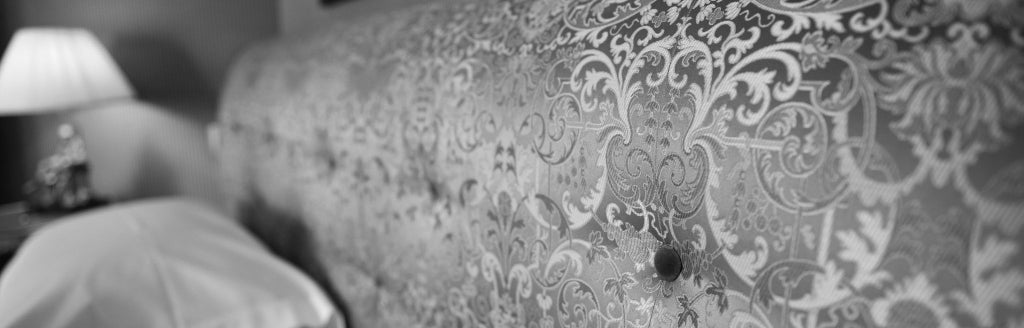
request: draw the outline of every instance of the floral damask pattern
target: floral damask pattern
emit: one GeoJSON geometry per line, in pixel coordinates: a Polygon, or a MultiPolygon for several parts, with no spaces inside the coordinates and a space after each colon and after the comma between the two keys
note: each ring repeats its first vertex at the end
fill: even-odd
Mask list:
{"type": "Polygon", "coordinates": [[[269,174],[291,183],[338,283],[339,293],[352,304],[354,322],[365,326],[514,327],[1005,327],[1024,325],[1024,141],[1024,34],[1020,1],[686,0],[467,0],[426,4],[258,47],[240,60],[224,98],[221,121],[229,126],[224,167],[237,185],[269,174]],[[657,276],[652,257],[663,246],[676,249],[682,273],[671,283],[657,276]]]}

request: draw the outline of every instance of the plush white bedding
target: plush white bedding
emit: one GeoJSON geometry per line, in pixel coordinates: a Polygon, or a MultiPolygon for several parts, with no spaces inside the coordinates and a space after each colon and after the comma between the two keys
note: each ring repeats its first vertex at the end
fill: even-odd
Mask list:
{"type": "Polygon", "coordinates": [[[323,327],[335,312],[321,290],[304,274],[267,252],[265,248],[234,221],[205,206],[183,200],[169,199],[133,203],[90,212],[61,220],[44,228],[27,241],[0,279],[0,327],[323,327]]]}

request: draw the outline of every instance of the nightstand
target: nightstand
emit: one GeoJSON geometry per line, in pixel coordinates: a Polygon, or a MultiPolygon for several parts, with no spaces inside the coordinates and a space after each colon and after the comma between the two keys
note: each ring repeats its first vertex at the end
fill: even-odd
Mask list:
{"type": "Polygon", "coordinates": [[[16,253],[21,244],[35,231],[47,223],[57,219],[64,215],[60,214],[39,214],[28,212],[23,202],[18,202],[4,205],[0,205],[0,274],[2,274],[3,270],[16,253]]]}

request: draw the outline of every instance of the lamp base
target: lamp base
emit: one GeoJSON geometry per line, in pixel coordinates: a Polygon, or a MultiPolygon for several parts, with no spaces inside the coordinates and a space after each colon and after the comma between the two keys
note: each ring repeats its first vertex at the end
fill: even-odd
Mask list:
{"type": "Polygon", "coordinates": [[[55,212],[64,213],[77,211],[106,204],[106,202],[94,196],[88,181],[88,163],[80,163],[66,168],[57,174],[56,183],[47,183],[38,179],[33,179],[26,184],[24,189],[26,198],[25,202],[29,210],[35,212],[55,212]]]}
{"type": "Polygon", "coordinates": [[[70,124],[63,124],[57,129],[60,139],[56,153],[40,161],[34,178],[25,185],[26,203],[31,211],[52,212],[71,212],[94,206],[96,199],[93,194],[89,180],[89,168],[83,140],[70,124]]]}

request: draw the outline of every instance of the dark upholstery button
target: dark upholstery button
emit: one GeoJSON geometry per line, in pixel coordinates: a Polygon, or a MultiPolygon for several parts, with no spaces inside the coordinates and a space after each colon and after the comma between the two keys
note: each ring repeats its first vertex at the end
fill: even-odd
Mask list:
{"type": "Polygon", "coordinates": [[[682,269],[681,260],[678,252],[673,248],[669,246],[663,246],[657,250],[654,256],[654,265],[659,277],[664,280],[670,282],[677,279],[682,269]]]}

